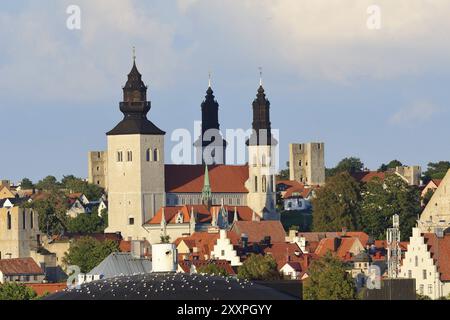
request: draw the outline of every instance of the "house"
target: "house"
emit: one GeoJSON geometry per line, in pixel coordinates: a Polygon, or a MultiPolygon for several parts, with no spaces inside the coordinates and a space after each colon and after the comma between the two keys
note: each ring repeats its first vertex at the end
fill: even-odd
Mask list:
{"type": "Polygon", "coordinates": [[[278,271],[284,276],[289,279],[296,280],[304,279],[308,276],[306,273],[310,263],[312,255],[303,253],[297,243],[275,242],[276,243],[271,243],[264,246],[263,251],[264,255],[268,255],[272,257],[276,262],[278,271]]]}
{"type": "Polygon", "coordinates": [[[277,190],[278,198],[282,201],[282,206],[285,211],[309,211],[312,207],[311,202],[315,195],[315,191],[320,187],[316,186],[307,186],[304,184],[297,181],[283,180],[277,182],[277,190]]]}
{"type": "Polygon", "coordinates": [[[362,183],[366,183],[376,178],[382,181],[386,178],[386,176],[390,174],[394,174],[398,176],[404,180],[408,185],[413,186],[420,186],[422,182],[421,181],[421,166],[399,166],[394,169],[390,169],[386,172],[370,171],[369,170],[360,172],[352,173],[352,177],[357,181],[362,183]]]}
{"type": "Polygon", "coordinates": [[[445,229],[450,227],[450,170],[449,170],[442,181],[439,184],[433,195],[423,211],[420,217],[419,222],[419,227],[421,231],[425,233],[434,232],[435,228],[441,228],[445,229]]]}
{"type": "Polygon", "coordinates": [[[40,268],[32,258],[14,258],[12,259],[6,259],[0,260],[0,283],[12,282],[33,283],[42,283],[45,277],[43,270],[40,268]]]}
{"type": "Polygon", "coordinates": [[[232,224],[231,231],[240,236],[245,235],[247,238],[249,243],[258,243],[263,242],[269,240],[269,242],[285,242],[286,233],[280,221],[238,221],[232,224]]]}
{"type": "Polygon", "coordinates": [[[421,193],[421,197],[424,198],[427,194],[428,192],[432,192],[434,193],[440,185],[442,181],[442,179],[433,179],[428,182],[428,183],[423,189],[421,193]]]}
{"type": "Polygon", "coordinates": [[[434,233],[423,233],[420,228],[413,228],[413,233],[402,263],[400,271],[401,277],[406,278],[415,279],[416,285],[416,291],[418,294],[425,295],[433,299],[438,299],[442,297],[447,297],[450,293],[450,229],[444,230],[438,227],[434,233]]]}

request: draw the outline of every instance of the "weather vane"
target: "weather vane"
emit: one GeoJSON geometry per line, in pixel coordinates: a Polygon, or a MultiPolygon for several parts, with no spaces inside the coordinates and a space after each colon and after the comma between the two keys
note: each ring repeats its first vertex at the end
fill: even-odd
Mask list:
{"type": "Polygon", "coordinates": [[[208,74],[208,87],[211,88],[211,71],[209,71],[208,74]]]}
{"type": "Polygon", "coordinates": [[[136,60],[136,49],[134,45],[133,47],[133,59],[134,63],[136,60]]]}

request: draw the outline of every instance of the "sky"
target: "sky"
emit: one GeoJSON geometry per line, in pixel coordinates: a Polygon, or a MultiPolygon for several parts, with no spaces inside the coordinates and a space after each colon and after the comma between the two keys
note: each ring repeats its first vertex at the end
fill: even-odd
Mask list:
{"type": "Polygon", "coordinates": [[[36,181],[50,174],[59,177],[70,174],[87,177],[87,151],[106,149],[106,134],[122,117],[119,108],[123,86],[132,65],[132,46],[136,47],[137,65],[148,87],[152,107],[148,118],[166,132],[166,155],[175,143],[170,141],[171,133],[178,128],[194,129],[194,121],[201,119],[200,107],[208,84],[208,72],[212,73],[212,85],[220,107],[221,129],[250,128],[252,119],[251,105],[259,84],[259,67],[263,67],[263,82],[271,107],[272,127],[279,130],[281,164],[288,160],[288,144],[315,141],[325,142],[326,166],[331,167],[344,157],[357,156],[371,169],[377,169],[381,164],[397,159],[408,165],[426,166],[431,161],[450,160],[449,136],[450,102],[450,0],[188,0],[94,0],[3,0],[0,7],[0,113],[3,139],[0,154],[0,178],[16,181],[26,177],[36,181]],[[68,5],[77,5],[81,10],[81,29],[67,29],[68,5]],[[379,8],[379,16],[368,9],[372,4],[379,8]],[[379,28],[368,27],[373,20],[379,21],[379,28]]]}

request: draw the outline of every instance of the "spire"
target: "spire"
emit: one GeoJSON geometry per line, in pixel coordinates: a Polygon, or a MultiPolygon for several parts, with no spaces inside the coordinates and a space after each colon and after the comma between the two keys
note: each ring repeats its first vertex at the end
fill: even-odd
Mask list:
{"type": "Polygon", "coordinates": [[[202,192],[202,200],[203,204],[207,206],[209,211],[209,209],[212,204],[212,192],[210,184],[209,173],[208,167],[206,164],[205,168],[204,179],[204,184],[202,192]]]}
{"type": "Polygon", "coordinates": [[[234,222],[237,222],[238,220],[238,215],[237,208],[235,205],[234,212],[234,222]]]}
{"type": "Polygon", "coordinates": [[[256,100],[255,98],[252,104],[253,114],[253,120],[252,125],[253,133],[248,142],[248,144],[253,145],[271,145],[276,143],[273,138],[271,133],[270,110],[270,101],[266,97],[265,91],[263,87],[262,74],[262,69],[260,66],[260,76],[259,87],[257,91],[256,100]]]}
{"type": "Polygon", "coordinates": [[[211,71],[209,71],[208,76],[208,88],[211,88],[211,71]]]}
{"type": "Polygon", "coordinates": [[[195,232],[196,224],[196,218],[194,210],[194,209],[193,205],[191,208],[190,223],[190,230],[191,234],[195,232]]]}
{"type": "Polygon", "coordinates": [[[123,87],[123,100],[120,104],[120,111],[124,114],[124,118],[114,129],[107,133],[107,135],[141,134],[158,135],[165,135],[165,132],[156,127],[152,122],[147,119],[147,114],[151,108],[151,103],[147,99],[147,87],[143,81],[142,76],[137,67],[135,49],[133,46],[133,64],[126,83],[123,87]]]}

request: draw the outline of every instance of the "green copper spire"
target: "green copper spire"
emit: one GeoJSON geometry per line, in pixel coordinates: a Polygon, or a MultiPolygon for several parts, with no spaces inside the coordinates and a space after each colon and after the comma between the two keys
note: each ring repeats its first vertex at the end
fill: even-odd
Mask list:
{"type": "Polygon", "coordinates": [[[202,192],[202,200],[203,204],[210,208],[212,204],[212,194],[209,177],[209,172],[207,164],[205,167],[204,182],[204,184],[202,192]]]}

